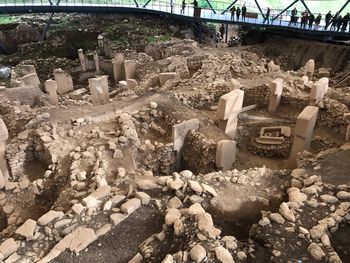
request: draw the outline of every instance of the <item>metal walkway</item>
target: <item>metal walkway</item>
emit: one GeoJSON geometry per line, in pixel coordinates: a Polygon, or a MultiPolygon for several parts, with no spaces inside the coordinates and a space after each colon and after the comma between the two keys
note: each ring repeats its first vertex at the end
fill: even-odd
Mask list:
{"type": "MultiPolygon", "coordinates": [[[[301,28],[299,22],[294,26],[289,26],[290,16],[286,14],[287,10],[273,10],[275,15],[272,13],[268,23],[264,23],[265,14],[265,10],[260,7],[257,1],[256,1],[259,12],[247,12],[247,16],[243,22],[242,15],[238,21],[237,17],[231,18],[231,14],[227,7],[226,10],[213,9],[212,4],[216,2],[205,0],[209,7],[201,8],[194,8],[192,4],[187,4],[183,11],[181,4],[176,4],[171,0],[167,1],[149,0],[141,4],[134,0],[39,0],[1,0],[0,5],[0,14],[29,13],[123,13],[136,13],[164,15],[171,17],[192,21],[197,21],[219,23],[232,24],[245,26],[253,28],[264,28],[275,31],[288,32],[291,34],[328,38],[339,37],[343,39],[350,39],[350,32],[324,30],[324,14],[323,20],[318,29],[306,29],[301,28]]],[[[347,29],[349,31],[350,24],[347,29]]]]}

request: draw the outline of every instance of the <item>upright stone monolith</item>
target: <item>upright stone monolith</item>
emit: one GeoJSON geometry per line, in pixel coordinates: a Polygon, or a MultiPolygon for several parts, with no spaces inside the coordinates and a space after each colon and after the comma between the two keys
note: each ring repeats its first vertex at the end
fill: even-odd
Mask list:
{"type": "Polygon", "coordinates": [[[244,96],[244,90],[236,89],[220,97],[216,114],[217,121],[220,129],[227,135],[234,140],[236,132],[238,120],[238,115],[242,109],[244,96]]]}
{"type": "Polygon", "coordinates": [[[230,140],[222,140],[217,143],[216,152],[216,166],[223,169],[223,171],[226,171],[232,168],[232,166],[236,159],[236,141],[230,140]]]}
{"type": "Polygon", "coordinates": [[[173,147],[175,152],[176,150],[177,154],[177,169],[181,168],[182,148],[186,137],[188,133],[191,129],[196,130],[200,129],[199,128],[199,120],[197,119],[192,119],[185,121],[175,125],[174,124],[172,129],[173,147]]]}
{"type": "Polygon", "coordinates": [[[21,71],[23,76],[33,73],[36,73],[36,69],[35,69],[34,65],[21,65],[21,71]]]}
{"type": "Polygon", "coordinates": [[[316,106],[323,98],[328,91],[329,87],[329,79],[325,77],[323,78],[322,78],[313,84],[310,94],[310,106],[316,106]]]}
{"type": "Polygon", "coordinates": [[[270,100],[268,108],[268,112],[271,113],[275,113],[279,107],[282,95],[283,89],[284,80],[280,78],[278,78],[273,81],[270,87],[270,100]]]}
{"type": "Polygon", "coordinates": [[[314,59],[310,59],[310,60],[306,62],[304,70],[304,75],[307,76],[308,76],[309,80],[312,80],[313,78],[314,73],[315,69],[315,63],[314,59]]]}
{"type": "Polygon", "coordinates": [[[97,51],[94,51],[93,54],[94,61],[95,67],[95,69],[97,73],[100,72],[100,68],[99,57],[97,51]]]}
{"type": "Polygon", "coordinates": [[[49,94],[49,98],[50,104],[55,105],[59,104],[58,103],[58,99],[59,99],[57,92],[57,82],[51,79],[45,81],[45,91],[49,94]]]}
{"type": "Polygon", "coordinates": [[[2,119],[1,117],[0,120],[0,188],[1,190],[4,186],[9,177],[9,173],[7,163],[5,156],[6,148],[6,141],[9,137],[7,128],[5,124],[2,119]]]}
{"type": "Polygon", "coordinates": [[[350,113],[345,113],[344,115],[344,119],[348,121],[348,123],[349,123],[347,127],[345,139],[346,141],[350,141],[350,113]]]}
{"type": "Polygon", "coordinates": [[[319,108],[312,106],[307,106],[298,116],[295,128],[295,135],[291,152],[289,162],[291,168],[295,168],[297,165],[296,161],[297,159],[297,154],[305,150],[309,150],[310,148],[313,132],[316,122],[319,108]]]}
{"type": "Polygon", "coordinates": [[[114,79],[117,83],[120,81],[125,80],[125,76],[124,63],[125,59],[123,54],[121,53],[117,53],[112,60],[113,68],[114,79]]]}
{"type": "Polygon", "coordinates": [[[95,78],[91,78],[88,80],[90,89],[92,103],[95,105],[100,105],[105,104],[109,102],[109,96],[108,81],[108,77],[107,75],[95,78]]]}
{"type": "Polygon", "coordinates": [[[73,81],[71,76],[61,69],[55,69],[53,73],[54,75],[55,80],[57,83],[57,93],[61,95],[69,92],[74,90],[73,85],[73,81]]]}
{"type": "Polygon", "coordinates": [[[82,71],[86,71],[86,62],[84,54],[82,49],[79,49],[78,52],[79,60],[81,65],[82,71]]]}
{"type": "Polygon", "coordinates": [[[39,87],[41,83],[38,77],[37,73],[31,73],[29,74],[28,74],[22,77],[21,80],[24,85],[27,85],[39,88],[39,87]]]}
{"type": "Polygon", "coordinates": [[[136,77],[136,62],[133,60],[126,60],[124,61],[125,77],[127,79],[135,79],[136,77]]]}

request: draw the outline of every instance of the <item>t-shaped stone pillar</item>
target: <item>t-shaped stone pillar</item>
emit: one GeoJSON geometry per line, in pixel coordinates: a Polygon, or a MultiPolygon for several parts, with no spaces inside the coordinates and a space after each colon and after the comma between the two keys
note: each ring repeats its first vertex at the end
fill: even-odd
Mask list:
{"type": "Polygon", "coordinates": [[[217,143],[216,154],[216,166],[223,169],[223,171],[226,171],[232,168],[232,166],[236,159],[236,141],[230,140],[222,140],[217,143]]]}
{"type": "Polygon", "coordinates": [[[270,101],[268,109],[269,114],[270,113],[275,113],[279,107],[282,95],[283,89],[284,80],[280,78],[278,78],[273,81],[272,80],[272,84],[270,88],[270,101]]]}
{"type": "Polygon", "coordinates": [[[319,108],[312,106],[307,106],[298,116],[295,128],[295,135],[291,152],[289,160],[289,164],[291,168],[295,168],[297,165],[296,161],[297,159],[297,154],[305,150],[309,150],[310,148],[312,138],[313,134],[313,130],[315,126],[317,118],[319,108]]]}
{"type": "Polygon", "coordinates": [[[316,106],[323,98],[328,91],[329,85],[329,79],[325,77],[317,81],[312,87],[310,94],[310,106],[316,106]]]}
{"type": "Polygon", "coordinates": [[[9,137],[7,128],[5,124],[2,119],[1,117],[0,119],[0,188],[1,190],[4,186],[9,177],[9,173],[7,165],[7,162],[5,157],[6,141],[8,138],[9,137]]]}

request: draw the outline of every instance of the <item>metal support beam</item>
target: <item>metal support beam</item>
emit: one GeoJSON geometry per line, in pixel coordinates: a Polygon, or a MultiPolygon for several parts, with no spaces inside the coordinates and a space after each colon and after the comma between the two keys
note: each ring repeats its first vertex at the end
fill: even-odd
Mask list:
{"type": "Polygon", "coordinates": [[[350,0],[346,1],[346,2],[341,8],[339,11],[340,14],[347,6],[350,2],[350,0]]]}
{"type": "Polygon", "coordinates": [[[224,14],[225,13],[232,8],[232,6],[239,0],[235,0],[220,14],[224,14]]]}
{"type": "Polygon", "coordinates": [[[264,19],[266,19],[265,16],[265,14],[263,13],[261,8],[257,0],[254,0],[260,12],[264,19]]]}
{"type": "Polygon", "coordinates": [[[171,13],[173,13],[173,0],[170,0],[170,5],[171,13]]]}
{"type": "Polygon", "coordinates": [[[51,6],[52,5],[53,5],[52,1],[50,0],[48,0],[51,6]]]}
{"type": "Polygon", "coordinates": [[[226,24],[225,29],[225,43],[229,42],[228,41],[228,24],[226,24]]]}
{"type": "Polygon", "coordinates": [[[304,0],[300,0],[310,15],[311,14],[312,14],[311,10],[309,9],[304,0]]]}
{"type": "Polygon", "coordinates": [[[60,4],[61,0],[57,0],[56,5],[57,6],[60,4]]]}
{"type": "Polygon", "coordinates": [[[153,0],[149,0],[143,5],[143,9],[144,8],[153,0]]]}
{"type": "Polygon", "coordinates": [[[139,8],[139,5],[136,0],[134,0],[134,2],[137,8],[138,6],[139,8]]]}
{"type": "Polygon", "coordinates": [[[272,19],[272,21],[276,20],[276,19],[290,8],[295,4],[298,2],[299,2],[299,0],[295,0],[294,2],[287,7],[276,16],[272,19]]]}
{"type": "Polygon", "coordinates": [[[53,12],[50,16],[50,17],[47,24],[46,25],[40,38],[39,42],[45,41],[47,32],[49,29],[53,19],[54,14],[53,12]]]}
{"type": "Polygon", "coordinates": [[[216,13],[216,12],[212,5],[211,4],[209,0],[206,0],[206,1],[212,10],[215,15],[216,13]]]}

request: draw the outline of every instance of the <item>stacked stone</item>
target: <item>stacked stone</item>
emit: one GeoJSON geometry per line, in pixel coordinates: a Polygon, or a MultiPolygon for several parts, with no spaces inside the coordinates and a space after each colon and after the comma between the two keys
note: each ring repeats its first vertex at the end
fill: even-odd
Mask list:
{"type": "Polygon", "coordinates": [[[199,132],[190,131],[187,135],[184,143],[182,157],[184,161],[185,167],[190,167],[193,172],[197,173],[205,173],[216,169],[216,143],[212,139],[208,139],[203,133],[199,132]]]}
{"type": "Polygon", "coordinates": [[[245,93],[244,97],[245,102],[247,105],[251,105],[256,104],[258,108],[264,108],[268,106],[269,104],[270,90],[268,86],[264,84],[264,85],[252,87],[242,87],[242,89],[245,93]]]}
{"type": "Polygon", "coordinates": [[[15,140],[11,141],[11,143],[7,145],[6,152],[6,158],[8,162],[12,177],[11,179],[14,180],[18,180],[23,174],[23,169],[24,165],[26,162],[34,160],[34,142],[32,138],[28,138],[25,142],[21,141],[15,139],[15,140]]]}
{"type": "Polygon", "coordinates": [[[291,148],[293,142],[293,138],[285,138],[284,142],[282,144],[274,145],[261,144],[256,142],[254,137],[253,139],[252,137],[251,141],[248,146],[247,149],[251,152],[258,155],[272,158],[276,158],[283,159],[288,158],[291,148]]]}
{"type": "Polygon", "coordinates": [[[330,128],[334,129],[342,134],[344,134],[346,129],[346,121],[343,117],[345,113],[349,112],[348,108],[343,104],[335,100],[329,98],[325,98],[323,101],[324,106],[319,112],[319,121],[322,126],[330,127],[330,128]]]}

